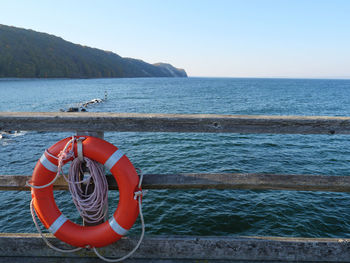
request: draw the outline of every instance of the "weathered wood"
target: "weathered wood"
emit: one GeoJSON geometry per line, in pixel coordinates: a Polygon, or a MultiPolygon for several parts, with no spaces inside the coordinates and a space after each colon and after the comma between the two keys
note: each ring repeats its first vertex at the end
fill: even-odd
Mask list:
{"type": "Polygon", "coordinates": [[[148,114],[126,113],[99,113],[81,112],[77,113],[71,112],[7,112],[0,112],[0,130],[21,130],[52,131],[71,131],[75,130],[102,131],[137,132],[188,132],[225,133],[267,133],[290,134],[350,134],[350,117],[305,116],[273,116],[243,115],[186,114],[148,114]]]}
{"type": "Polygon", "coordinates": [[[192,174],[172,174],[166,175],[146,174],[143,183],[143,188],[164,189],[177,189],[175,188],[188,189],[192,188],[201,189],[244,189],[267,190],[287,190],[310,191],[323,191],[346,192],[350,192],[350,176],[337,176],[315,175],[296,175],[274,174],[249,174],[227,173],[215,173],[207,174],[196,173],[192,174]]]}
{"type": "MultiPolygon", "coordinates": [[[[133,256],[131,262],[139,260],[152,260],[152,262],[158,262],[154,260],[170,260],[168,262],[174,262],[171,260],[193,260],[207,260],[204,262],[213,262],[226,260],[232,262],[250,261],[259,262],[279,261],[284,262],[350,262],[350,239],[312,238],[285,238],[263,237],[210,237],[168,236],[146,236],[142,244],[133,256]]],[[[2,257],[39,258],[58,258],[63,261],[66,257],[72,260],[79,258],[83,261],[75,261],[77,262],[85,262],[86,258],[94,258],[95,256],[92,251],[85,249],[75,253],[65,254],[57,252],[47,247],[37,234],[0,234],[0,262],[2,257]]],[[[115,257],[120,257],[128,253],[135,245],[137,241],[137,237],[127,237],[107,247],[99,249],[100,253],[106,256],[115,257]]],[[[60,247],[67,247],[54,238],[51,235],[47,235],[50,241],[60,247]]]]}
{"type": "MultiPolygon", "coordinates": [[[[232,174],[228,173],[220,174],[197,174],[144,174],[143,189],[244,189],[267,190],[287,190],[310,191],[350,192],[350,176],[337,176],[315,175],[289,175],[267,174],[232,174]]],[[[18,175],[0,175],[0,190],[30,190],[30,188],[25,186],[26,181],[30,180],[30,176],[18,175]]],[[[56,182],[54,186],[54,190],[67,190],[68,187],[64,179],[61,176],[56,182]]],[[[110,190],[117,190],[117,184],[112,176],[107,176],[110,190]]]]}

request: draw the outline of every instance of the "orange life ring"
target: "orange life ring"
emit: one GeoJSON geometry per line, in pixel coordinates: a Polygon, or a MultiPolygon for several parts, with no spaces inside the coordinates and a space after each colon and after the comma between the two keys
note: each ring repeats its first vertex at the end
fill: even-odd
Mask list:
{"type": "MultiPolygon", "coordinates": [[[[53,193],[53,185],[40,189],[32,188],[32,197],[35,210],[39,218],[46,228],[59,239],[71,245],[79,247],[103,247],[119,240],[132,226],[136,220],[139,214],[138,205],[138,200],[134,199],[134,192],[141,190],[138,187],[139,178],[134,167],[128,158],[115,146],[101,139],[89,136],[81,136],[85,138],[83,142],[83,152],[85,156],[102,164],[111,171],[118,185],[119,191],[119,202],[116,210],[110,220],[96,226],[83,226],[76,224],[65,217],[59,209],[56,204],[53,193]]],[[[69,137],[58,142],[52,146],[41,156],[34,169],[32,177],[32,185],[39,186],[47,184],[56,176],[58,161],[52,156],[58,156],[67,143],[71,138],[69,137]]],[[[74,146],[75,157],[77,155],[76,143],[74,146]]],[[[72,159],[63,161],[66,163],[72,159]]]]}

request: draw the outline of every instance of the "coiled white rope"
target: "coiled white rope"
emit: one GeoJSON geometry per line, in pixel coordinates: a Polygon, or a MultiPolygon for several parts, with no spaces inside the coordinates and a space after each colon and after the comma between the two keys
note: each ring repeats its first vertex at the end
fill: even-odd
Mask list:
{"type": "Polygon", "coordinates": [[[80,215],[86,223],[97,223],[102,221],[106,218],[108,210],[108,185],[106,177],[104,173],[103,167],[99,163],[88,158],[84,157],[87,169],[90,171],[87,177],[80,181],[80,175],[84,174],[83,167],[83,163],[76,157],[72,162],[69,171],[69,179],[68,181],[69,189],[71,193],[73,201],[80,215]],[[88,187],[91,181],[95,184],[92,192],[88,193],[89,187],[88,187]],[[85,192],[82,190],[81,183],[86,183],[85,192]]]}

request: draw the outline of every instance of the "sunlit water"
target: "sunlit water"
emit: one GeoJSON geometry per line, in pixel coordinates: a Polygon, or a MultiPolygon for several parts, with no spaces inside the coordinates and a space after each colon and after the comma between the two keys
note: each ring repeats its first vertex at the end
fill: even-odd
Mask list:
{"type": "MultiPolygon", "coordinates": [[[[108,94],[108,101],[86,108],[92,112],[187,113],[282,115],[315,115],[350,116],[350,80],[313,80],[257,79],[166,78],[156,79],[146,79],[41,80],[0,80],[0,111],[58,111],[97,98],[103,98],[106,90],[108,94]]],[[[225,235],[262,235],[318,237],[350,237],[350,197],[348,193],[277,191],[208,190],[150,190],[144,199],[144,211],[148,234],[225,235]]],[[[145,173],[171,173],[212,172],[300,174],[348,175],[350,166],[350,137],[343,135],[293,135],[237,134],[159,133],[126,133],[106,132],[105,139],[122,149],[133,163],[145,173]]],[[[13,135],[8,135],[0,140],[0,174],[31,174],[36,162],[44,150],[59,140],[75,133],[21,132],[13,135]]],[[[0,191],[0,232],[36,232],[29,211],[30,192],[6,192],[0,191]]],[[[68,218],[79,222],[79,217],[70,199],[69,192],[56,191],[55,195],[59,206],[68,218]]],[[[117,197],[115,193],[110,193],[110,211],[115,210],[117,197]]],[[[140,227],[137,223],[131,232],[137,233],[140,227]]]]}

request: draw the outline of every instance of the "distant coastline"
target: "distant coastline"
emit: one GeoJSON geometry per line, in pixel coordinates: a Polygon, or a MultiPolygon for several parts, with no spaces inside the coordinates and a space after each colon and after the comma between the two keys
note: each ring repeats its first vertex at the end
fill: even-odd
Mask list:
{"type": "Polygon", "coordinates": [[[187,77],[187,73],[184,69],[180,69],[166,63],[149,64],[141,60],[130,58],[124,58],[112,52],[105,51],[72,43],[55,36],[30,30],[3,25],[0,24],[0,78],[65,78],[69,79],[74,78],[123,78],[146,77],[187,77]]]}

